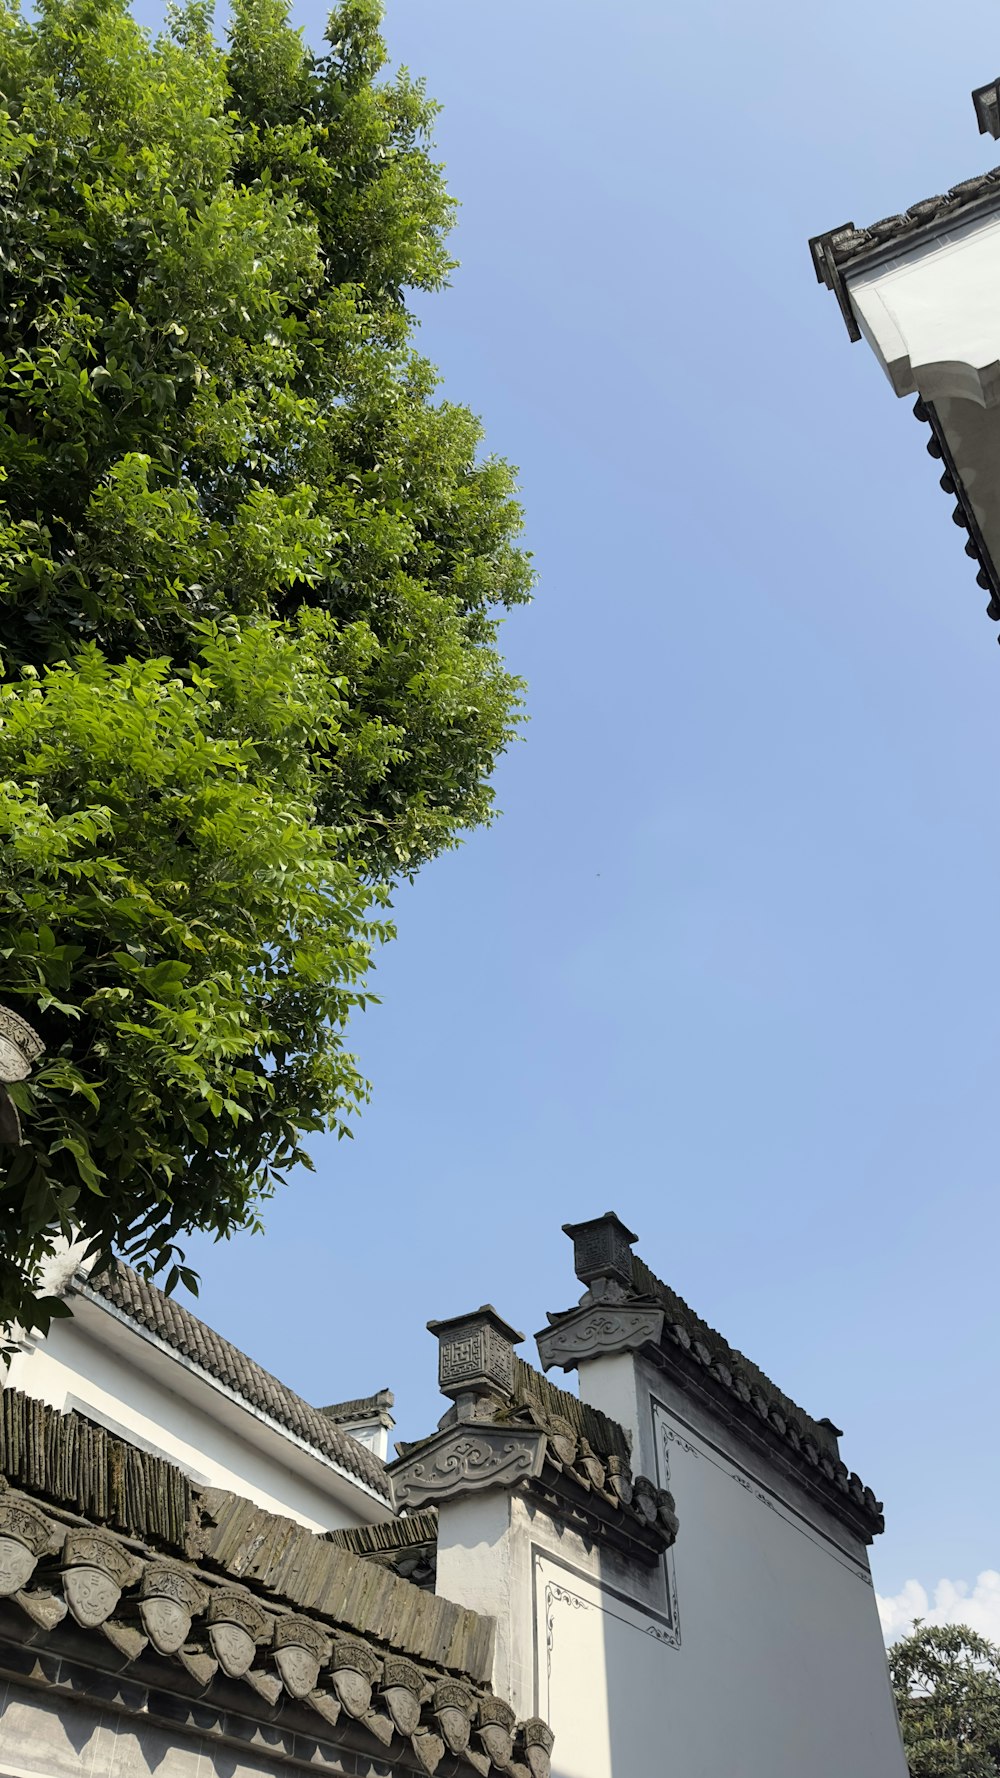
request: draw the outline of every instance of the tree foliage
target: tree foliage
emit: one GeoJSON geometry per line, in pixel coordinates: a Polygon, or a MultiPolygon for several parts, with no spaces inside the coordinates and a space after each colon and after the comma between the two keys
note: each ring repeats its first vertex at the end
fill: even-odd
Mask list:
{"type": "Polygon", "coordinates": [[[178,1258],[184,1230],[246,1227],[315,1129],[339,1128],[367,1091],[343,1035],[350,1012],[361,1004],[390,886],[491,815],[490,771],[517,723],[518,689],[497,648],[497,613],[528,597],[531,580],[510,467],[481,454],[480,426],[467,410],[439,398],[435,371],[414,351],[407,293],[444,283],[452,205],[428,142],[435,108],[406,72],[387,78],[376,0],[345,0],[331,15],[324,54],[310,54],[280,0],[237,0],[226,46],[213,41],[208,0],[191,0],[156,39],[138,27],[121,0],[42,0],[30,16],[0,10],[0,641],[6,678],[0,703],[0,996],[37,1025],[47,1045],[44,1065],[17,1093],[27,1143],[13,1155],[0,1198],[0,1318],[38,1316],[33,1277],[53,1234],[70,1228],[157,1266],[178,1258]]]}
{"type": "Polygon", "coordinates": [[[997,1778],[1000,1773],[1000,1649],[966,1626],[923,1626],[917,1621],[912,1634],[889,1648],[889,1665],[911,1778],[997,1778]]]}

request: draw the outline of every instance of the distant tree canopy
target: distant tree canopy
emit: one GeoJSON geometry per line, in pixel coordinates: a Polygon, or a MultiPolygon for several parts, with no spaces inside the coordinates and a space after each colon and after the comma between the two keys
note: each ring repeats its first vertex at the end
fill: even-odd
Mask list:
{"type": "Polygon", "coordinates": [[[373,946],[392,932],[384,914],[390,886],[491,815],[490,773],[518,721],[519,687],[497,651],[497,614],[530,596],[511,468],[480,455],[480,427],[468,410],[437,399],[435,371],[414,352],[406,293],[444,284],[452,206],[428,143],[435,108],[408,74],[385,78],[378,0],[345,0],[330,16],[325,54],[309,53],[280,0],[236,0],[226,48],[213,41],[208,0],[180,7],[156,40],[137,26],[120,0],[40,0],[30,16],[0,10],[0,973],[0,999],[37,1026],[47,1050],[31,1079],[13,1088],[26,1140],[0,1152],[0,1318],[45,1325],[36,1272],[55,1235],[76,1229],[99,1246],[186,1276],[176,1238],[195,1228],[222,1235],[249,1225],[316,1129],[340,1130],[368,1090],[344,1039],[349,1014],[364,1003],[373,946]]]}
{"type": "Polygon", "coordinates": [[[1000,1649],[966,1626],[926,1627],[916,1623],[913,1633],[889,1648],[889,1664],[911,1778],[997,1778],[1000,1773],[1000,1649]]]}

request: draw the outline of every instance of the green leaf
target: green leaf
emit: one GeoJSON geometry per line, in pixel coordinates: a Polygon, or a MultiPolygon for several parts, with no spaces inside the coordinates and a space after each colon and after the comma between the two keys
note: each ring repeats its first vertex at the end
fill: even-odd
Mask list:
{"type": "Polygon", "coordinates": [[[16,1096],[25,1139],[0,1186],[0,1319],[28,1324],[41,1309],[39,1268],[53,1231],[76,1224],[88,1240],[175,1268],[184,1284],[183,1234],[258,1228],[264,1203],[320,1131],[345,1134],[370,1093],[347,1036],[367,1007],[375,952],[392,937],[391,887],[493,816],[491,773],[520,724],[520,688],[500,652],[498,618],[531,593],[513,471],[486,454],[476,417],[441,394],[436,373],[415,351],[414,297],[446,282],[452,205],[429,138],[435,110],[419,82],[387,68],[374,0],[334,6],[325,56],[308,55],[283,0],[235,0],[224,43],[213,41],[210,9],[193,0],[165,34],[152,35],[119,2],[87,8],[52,3],[0,16],[7,179],[0,320],[4,424],[0,431],[0,567],[4,669],[0,692],[0,928],[5,998],[39,1022],[46,1053],[16,1096]]]}

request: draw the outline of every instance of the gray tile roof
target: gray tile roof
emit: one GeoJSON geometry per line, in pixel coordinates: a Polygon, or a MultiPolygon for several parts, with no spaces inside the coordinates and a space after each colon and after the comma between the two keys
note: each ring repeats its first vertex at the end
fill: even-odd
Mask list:
{"type": "Polygon", "coordinates": [[[293,1433],[391,1504],[391,1491],[383,1462],[370,1450],[342,1430],[326,1413],[310,1404],[154,1284],[121,1261],[115,1260],[109,1270],[98,1276],[92,1275],[81,1288],[107,1303],[242,1398],[253,1408],[293,1433]]]}
{"type": "Polygon", "coordinates": [[[383,1389],[371,1395],[323,1406],[320,1410],[324,1416],[338,1424],[346,1424],[377,1420],[387,1426],[392,1426],[391,1410],[394,1404],[394,1396],[391,1390],[383,1389]]]}
{"type": "Polygon", "coordinates": [[[636,1255],[632,1255],[632,1290],[635,1296],[660,1303],[667,1312],[661,1348],[676,1360],[708,1375],[727,1400],[730,1412],[780,1450],[807,1487],[820,1495],[832,1510],[858,1520],[870,1537],[884,1531],[882,1504],[840,1460],[836,1429],[828,1418],[816,1420],[784,1394],[764,1373],[703,1320],[636,1255]]]}
{"type": "Polygon", "coordinates": [[[174,1467],[102,1432],[94,1441],[84,1420],[7,1389],[0,1404],[0,1535],[17,1556],[18,1589],[2,1602],[4,1657],[30,1643],[31,1681],[46,1684],[66,1672],[47,1657],[71,1654],[75,1686],[90,1681],[82,1639],[91,1637],[102,1702],[145,1721],[148,1686],[162,1689],[165,1662],[171,1694],[205,1703],[207,1730],[235,1686],[242,1687],[238,1718],[226,1718],[227,1736],[240,1721],[239,1740],[281,1754],[286,1729],[297,1766],[303,1759],[326,1770],[434,1772],[449,1746],[448,1773],[470,1775],[531,1773],[548,1778],[553,1734],[537,1716],[523,1720],[491,1687],[495,1628],[492,1618],[424,1590],[364,1557],[223,1489],[197,1489],[174,1467]],[[105,1687],[113,1657],[113,1697],[105,1687]],[[179,1509],[163,1516],[168,1495],[179,1509]]]}
{"type": "MultiPolygon", "coordinates": [[[[396,1497],[404,1513],[420,1520],[433,1505],[464,1490],[461,1450],[471,1437],[501,1434],[506,1463],[518,1446],[526,1462],[541,1461],[528,1479],[517,1466],[498,1473],[497,1486],[526,1486],[536,1498],[543,1498],[559,1520],[572,1525],[590,1540],[607,1543],[629,1557],[654,1566],[678,1534],[673,1497],[645,1477],[632,1475],[630,1439],[621,1425],[596,1408],[555,1385],[511,1350],[510,1382],[479,1398],[473,1418],[461,1418],[458,1404],[450,1408],[429,1437],[413,1442],[396,1442],[397,1460],[391,1465],[396,1497]]],[[[351,1547],[359,1548],[351,1533],[351,1547]]],[[[453,1326],[468,1318],[456,1317],[453,1326]]]]}
{"type": "MultiPolygon", "coordinates": [[[[993,214],[1000,206],[1000,168],[995,168],[952,187],[943,194],[920,201],[903,212],[860,229],[851,223],[813,238],[809,244],[817,279],[834,293],[852,341],[860,341],[861,331],[845,276],[891,257],[897,249],[925,234],[934,233],[980,214],[993,214]]],[[[1000,573],[983,536],[968,491],[963,484],[933,404],[918,398],[914,410],[917,419],[930,425],[929,454],[944,462],[940,486],[956,499],[953,521],[968,532],[965,551],[977,564],[977,584],[991,595],[986,614],[995,622],[1000,621],[1000,573]]],[[[996,118],[999,82],[973,93],[981,128],[985,130],[981,100],[996,118]]]]}
{"type": "Polygon", "coordinates": [[[992,207],[1000,198],[1000,171],[999,167],[956,184],[944,193],[918,201],[902,212],[860,228],[850,223],[813,238],[810,247],[818,280],[834,288],[834,274],[852,268],[855,262],[879,250],[891,248],[930,229],[964,220],[981,208],[992,207]]]}
{"type": "Polygon", "coordinates": [[[993,622],[1000,622],[1000,576],[978,521],[969,492],[959,472],[944,429],[934,404],[918,397],[913,408],[914,418],[930,427],[930,435],[926,448],[931,457],[943,464],[939,485],[945,493],[956,498],[951,518],[957,527],[966,531],[965,552],[977,565],[976,583],[991,596],[985,611],[993,622]]]}
{"type": "Polygon", "coordinates": [[[393,1518],[380,1524],[336,1529],[325,1534],[328,1541],[393,1571],[421,1587],[435,1592],[438,1525],[438,1511],[434,1506],[424,1510],[393,1518]]]}
{"type": "Polygon", "coordinates": [[[630,1445],[623,1427],[600,1410],[558,1386],[515,1353],[512,1408],[537,1407],[543,1414],[560,1417],[569,1421],[577,1435],[585,1439],[598,1457],[605,1458],[612,1455],[626,1463],[631,1461],[630,1445]]]}

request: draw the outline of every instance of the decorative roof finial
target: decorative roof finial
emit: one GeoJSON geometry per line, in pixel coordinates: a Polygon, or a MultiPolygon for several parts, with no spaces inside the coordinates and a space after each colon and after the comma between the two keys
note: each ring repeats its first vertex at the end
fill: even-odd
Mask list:
{"type": "Polygon", "coordinates": [[[510,1399],[514,1382],[514,1349],[525,1337],[506,1322],[490,1304],[464,1315],[427,1323],[428,1330],[439,1340],[439,1386],[443,1394],[452,1398],[461,1417],[475,1417],[478,1404],[485,1400],[510,1399]]]}
{"type": "Polygon", "coordinates": [[[1000,139],[1000,81],[995,80],[973,91],[972,96],[980,133],[988,133],[995,139],[1000,139]]]}
{"type": "Polygon", "coordinates": [[[574,1224],[563,1224],[563,1230],[574,1242],[574,1266],[578,1279],[587,1286],[598,1280],[611,1280],[617,1285],[627,1288],[633,1283],[633,1268],[631,1248],[639,1237],[627,1228],[614,1211],[607,1211],[603,1216],[574,1224]]]}

